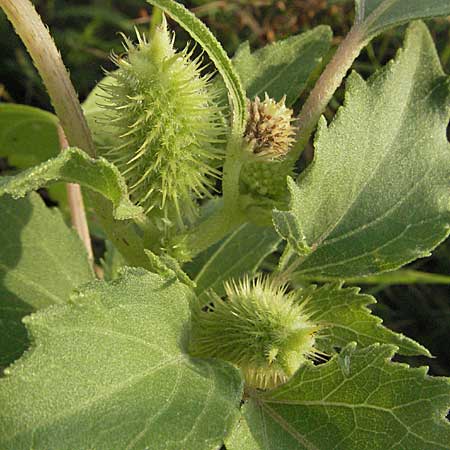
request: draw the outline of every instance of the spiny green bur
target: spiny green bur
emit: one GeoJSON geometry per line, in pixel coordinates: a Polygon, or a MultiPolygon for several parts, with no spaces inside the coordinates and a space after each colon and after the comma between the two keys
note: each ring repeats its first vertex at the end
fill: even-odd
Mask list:
{"type": "Polygon", "coordinates": [[[245,377],[247,386],[262,389],[269,389],[287,381],[306,360],[317,353],[314,347],[315,337],[318,326],[310,320],[304,304],[299,303],[294,292],[286,293],[286,288],[267,278],[259,277],[252,281],[245,279],[237,283],[225,283],[227,298],[223,300],[213,293],[210,294],[211,304],[205,309],[200,303],[193,308],[190,347],[190,355],[198,357],[211,358],[219,358],[232,363],[241,368],[245,377]]]}
{"type": "Polygon", "coordinates": [[[194,220],[198,209],[196,199],[210,195],[216,174],[217,160],[221,156],[219,149],[224,133],[220,109],[215,102],[217,94],[212,91],[208,77],[201,77],[200,58],[191,61],[192,51],[188,49],[177,53],[173,47],[173,39],[164,22],[157,30],[150,42],[140,35],[136,45],[125,39],[126,55],[112,57],[119,69],[111,74],[115,82],[104,87],[108,102],[104,106],[108,112],[106,119],[116,127],[118,137],[116,147],[104,149],[104,156],[116,165],[126,180],[133,202],[143,207],[148,215],[164,226],[175,223],[181,227],[194,220]]]}

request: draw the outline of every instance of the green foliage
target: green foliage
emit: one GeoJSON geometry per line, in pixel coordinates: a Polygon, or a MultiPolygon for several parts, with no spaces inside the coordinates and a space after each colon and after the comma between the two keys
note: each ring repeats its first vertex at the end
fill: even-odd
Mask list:
{"type": "MultiPolygon", "coordinates": [[[[47,112],[40,109],[24,105],[12,104],[0,104],[0,157],[7,158],[8,164],[14,168],[18,169],[22,169],[31,167],[41,163],[52,157],[57,156],[60,151],[60,147],[57,130],[57,117],[47,112]],[[33,147],[32,153],[28,150],[33,147]]],[[[65,187],[57,184],[49,187],[49,193],[52,199],[58,201],[59,206],[64,208],[66,204],[66,192],[65,187]]]]}
{"type": "Polygon", "coordinates": [[[58,210],[48,210],[38,195],[32,194],[24,199],[14,200],[8,196],[0,197],[0,230],[0,310],[0,366],[9,364],[20,356],[28,343],[26,332],[21,320],[26,315],[52,305],[66,303],[71,292],[80,285],[92,280],[93,274],[88,262],[86,253],[77,235],[65,225],[58,210]]]}
{"type": "MultiPolygon", "coordinates": [[[[417,270],[399,269],[398,270],[374,275],[354,278],[347,278],[345,283],[354,284],[392,285],[428,284],[437,284],[450,285],[450,276],[432,273],[422,272],[417,270]]],[[[293,275],[292,279],[299,282],[312,281],[329,281],[329,278],[317,276],[307,277],[300,275],[293,275]]]]}
{"type": "Polygon", "coordinates": [[[349,342],[355,342],[362,348],[376,343],[391,344],[398,347],[398,353],[405,355],[422,355],[431,357],[429,351],[411,339],[392,331],[381,325],[381,319],[371,314],[367,306],[375,304],[376,300],[372,296],[360,294],[358,288],[342,288],[338,285],[329,284],[319,288],[312,286],[299,291],[300,300],[306,303],[312,319],[325,327],[322,334],[316,345],[318,349],[327,354],[335,352],[335,347],[344,348],[349,342]]]}
{"type": "Polygon", "coordinates": [[[315,145],[315,159],[298,180],[298,185],[291,183],[291,210],[286,213],[278,212],[274,215],[275,224],[280,231],[293,245],[301,239],[301,248],[295,249],[302,256],[305,245],[313,251],[302,261],[298,270],[300,274],[344,278],[372,274],[397,268],[420,257],[428,256],[433,249],[449,235],[450,219],[448,181],[450,173],[450,147],[446,137],[449,109],[449,83],[442,70],[431,39],[425,25],[416,22],[408,31],[404,49],[398,53],[397,59],[366,82],[354,72],[347,81],[345,104],[328,127],[323,119],[320,123],[315,145]]]}
{"type": "Polygon", "coordinates": [[[225,295],[224,282],[233,279],[239,278],[245,275],[250,276],[254,275],[264,259],[267,256],[277,249],[280,239],[274,230],[268,227],[261,227],[245,223],[224,239],[196,257],[194,261],[186,264],[185,269],[196,284],[195,292],[201,298],[205,298],[205,293],[212,289],[220,296],[225,295]]]}
{"type": "Polygon", "coordinates": [[[356,8],[356,22],[363,24],[364,33],[367,39],[369,39],[390,27],[413,20],[438,16],[445,16],[450,14],[450,6],[448,0],[410,0],[406,1],[402,0],[355,0],[356,8]]]}
{"type": "MultiPolygon", "coordinates": [[[[297,161],[323,111],[364,43],[383,30],[412,19],[450,13],[447,1],[358,0],[355,25],[315,84],[329,53],[331,32],[323,26],[254,51],[245,43],[231,61],[208,28],[174,0],[149,0],[154,5],[149,44],[139,33],[137,47],[125,38],[128,54],[115,57],[118,67],[93,90],[83,106],[99,153],[109,149],[112,163],[71,148],[60,153],[54,115],[25,106],[0,104],[0,155],[7,158],[6,172],[0,179],[0,193],[21,197],[33,190],[59,182],[76,182],[89,189],[94,214],[88,220],[104,239],[94,241],[97,281],[80,239],[64,223],[58,210],[47,208],[37,194],[18,199],[0,196],[0,365],[5,370],[0,382],[0,449],[147,449],[194,450],[343,449],[446,449],[450,440],[450,424],[445,417],[450,403],[450,379],[429,377],[426,367],[414,368],[390,361],[396,353],[414,366],[432,354],[419,343],[388,328],[376,314],[384,309],[373,297],[345,284],[449,283],[449,277],[401,267],[428,254],[449,235],[450,226],[450,152],[446,134],[449,117],[449,79],[442,69],[429,33],[423,23],[412,24],[398,56],[366,81],[355,72],[348,77],[344,102],[328,125],[322,117],[314,141],[314,151],[297,161]],[[167,31],[163,11],[180,24],[198,44],[178,53],[167,31]],[[219,107],[211,89],[219,89],[222,78],[231,108],[219,107]],[[280,161],[248,163],[270,147],[280,161]],[[212,84],[213,72],[198,64],[205,55],[220,73],[212,84]],[[284,96],[298,118],[296,131],[291,129],[291,111],[282,106],[284,96]],[[266,93],[272,98],[247,108],[248,102],[266,93]]],[[[62,17],[78,14],[131,31],[130,20],[100,2],[85,10],[81,4],[61,12],[62,17]]],[[[20,6],[14,21],[22,38],[43,26],[20,15],[20,6]]],[[[392,307],[421,307],[403,286],[392,307]]],[[[50,89],[54,99],[70,108],[78,102],[74,96],[50,89]]],[[[37,49],[27,41],[35,61],[50,43],[44,36],[37,49]]],[[[89,141],[87,132],[66,120],[66,129],[89,141]]],[[[447,322],[447,295],[434,324],[447,322]]],[[[83,214],[80,205],[70,202],[75,227],[83,214]]],[[[254,7],[240,2],[243,13],[254,7]]],[[[44,75],[54,68],[39,65],[44,75]]],[[[15,0],[24,7],[29,0],[15,0]]]]}
{"type": "Polygon", "coordinates": [[[232,428],[237,418],[242,384],[237,370],[225,363],[190,359],[186,352],[189,291],[175,280],[165,279],[140,269],[124,271],[120,279],[111,283],[95,282],[81,289],[67,305],[51,308],[28,317],[26,323],[33,339],[33,346],[24,358],[8,369],[0,387],[0,445],[2,449],[50,449],[73,448],[79,449],[144,448],[177,450],[185,448],[198,450],[216,448],[232,428]]]}
{"type": "Polygon", "coordinates": [[[308,366],[285,385],[271,392],[260,394],[255,392],[245,404],[241,421],[226,444],[228,450],[263,450],[278,448],[285,450],[312,449],[369,450],[395,449],[416,450],[431,449],[446,450],[450,441],[450,426],[445,418],[450,399],[449,380],[427,377],[425,368],[411,369],[407,366],[389,361],[395,351],[395,346],[375,345],[356,351],[354,344],[349,346],[327,363],[316,367],[308,366]]]}
{"type": "Polygon", "coordinates": [[[130,202],[125,184],[117,168],[103,159],[92,159],[82,151],[75,148],[65,150],[56,157],[51,159],[40,165],[26,170],[15,176],[0,178],[0,195],[10,194],[17,198],[22,197],[27,193],[33,190],[58,181],[63,181],[77,183],[103,195],[113,203],[115,217],[120,220],[135,217],[141,213],[141,209],[130,202]]]}
{"type": "Polygon", "coordinates": [[[322,62],[329,50],[332,33],[328,26],[319,26],[310,31],[279,41],[252,52],[248,42],[241,45],[232,60],[234,66],[241,79],[248,98],[253,99],[257,96],[263,97],[265,93],[279,102],[283,96],[286,96],[286,105],[291,106],[296,102],[305,88],[312,74],[322,62]]]}
{"type": "Polygon", "coordinates": [[[57,131],[57,118],[52,114],[46,112],[39,109],[23,105],[9,104],[0,104],[0,157],[7,157],[10,164],[15,167],[24,168],[39,164],[56,155],[59,151],[59,147],[57,131]],[[32,152],[29,151],[30,147],[34,148],[32,152]]]}

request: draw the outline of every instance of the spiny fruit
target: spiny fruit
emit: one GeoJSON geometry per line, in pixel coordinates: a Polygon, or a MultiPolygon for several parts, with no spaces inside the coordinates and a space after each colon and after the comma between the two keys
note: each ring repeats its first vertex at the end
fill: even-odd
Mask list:
{"type": "Polygon", "coordinates": [[[238,282],[225,283],[226,299],[222,299],[212,292],[210,296],[211,304],[205,309],[200,303],[193,308],[190,347],[191,356],[220,358],[232,363],[241,368],[245,377],[247,386],[262,389],[269,389],[287,381],[308,358],[313,358],[318,352],[314,347],[317,331],[321,328],[310,320],[310,315],[305,308],[305,303],[300,303],[295,292],[287,292],[286,287],[269,278],[260,276],[252,280],[245,278],[238,282]]]}
{"type": "Polygon", "coordinates": [[[248,103],[248,120],[245,132],[245,137],[251,153],[251,159],[243,168],[241,174],[241,181],[244,185],[244,189],[253,194],[279,200],[287,193],[286,176],[293,176],[293,162],[285,159],[294,140],[295,130],[293,123],[293,111],[285,106],[285,97],[278,102],[270,98],[266,94],[263,102],[257,96],[254,101],[248,103]]]}
{"type": "Polygon", "coordinates": [[[180,227],[194,220],[198,209],[196,199],[209,196],[217,174],[217,161],[221,156],[220,148],[225,133],[220,107],[215,103],[220,94],[211,88],[210,77],[201,75],[201,58],[191,59],[193,50],[187,47],[179,53],[173,48],[173,38],[168,30],[165,18],[163,24],[159,27],[150,41],[137,33],[137,45],[133,44],[129,39],[124,38],[125,55],[112,57],[118,69],[110,74],[114,82],[104,86],[107,101],[105,107],[109,113],[105,119],[114,126],[118,137],[116,146],[104,150],[104,156],[116,165],[124,177],[129,188],[131,199],[162,226],[176,222],[180,227]]]}

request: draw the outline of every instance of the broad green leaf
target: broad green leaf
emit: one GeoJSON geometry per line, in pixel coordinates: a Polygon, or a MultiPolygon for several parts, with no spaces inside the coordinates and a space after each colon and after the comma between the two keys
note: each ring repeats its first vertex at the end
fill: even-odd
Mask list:
{"type": "Polygon", "coordinates": [[[80,285],[92,280],[93,276],[84,247],[75,232],[67,227],[57,209],[48,209],[37,194],[33,194],[23,199],[14,200],[8,196],[0,197],[0,365],[7,365],[20,356],[26,347],[28,340],[25,328],[21,322],[22,317],[34,311],[55,304],[61,304],[66,302],[71,292],[80,285]]]}
{"type": "Polygon", "coordinates": [[[261,227],[251,224],[243,224],[224,239],[202,253],[192,262],[186,264],[184,268],[197,285],[196,290],[197,295],[200,296],[210,289],[214,290],[218,295],[224,295],[223,282],[231,278],[239,278],[246,274],[253,275],[265,257],[276,250],[280,239],[271,227],[261,227]]]}
{"type": "MultiPolygon", "coordinates": [[[[15,168],[24,169],[37,165],[60,153],[60,147],[57,132],[57,125],[58,121],[55,115],[37,108],[25,105],[0,103],[0,156],[8,159],[9,164],[15,168]]],[[[60,184],[50,186],[49,193],[52,199],[58,202],[60,208],[66,209],[66,188],[60,184]]]]}
{"type": "Polygon", "coordinates": [[[445,16],[450,14],[450,4],[448,0],[356,0],[356,24],[362,23],[364,35],[369,39],[389,28],[412,20],[428,18],[439,16],[445,16]]]}
{"type": "Polygon", "coordinates": [[[232,61],[233,65],[240,76],[248,97],[252,99],[257,96],[263,97],[265,92],[274,99],[279,100],[286,94],[286,104],[290,106],[295,103],[306,86],[311,74],[318,68],[329,49],[332,36],[331,29],[327,26],[319,26],[310,31],[268,45],[252,53],[248,41],[238,49],[232,61]]]}
{"type": "Polygon", "coordinates": [[[239,78],[230,60],[221,45],[207,27],[193,14],[182,5],[173,0],[146,0],[151,4],[159,8],[170,16],[192,36],[200,45],[212,61],[225,82],[231,101],[234,134],[238,136],[243,132],[246,121],[246,97],[239,78]]]}
{"type": "Polygon", "coordinates": [[[71,148],[62,152],[56,157],[40,165],[24,171],[15,176],[0,178],[0,195],[7,193],[17,197],[22,197],[27,193],[38,188],[59,181],[72,182],[77,183],[101,194],[110,200],[114,207],[114,214],[116,219],[120,220],[133,218],[141,213],[141,209],[133,204],[129,199],[125,183],[117,168],[103,158],[93,159],[84,152],[75,148],[71,148]]]}
{"type": "Polygon", "coordinates": [[[315,367],[310,365],[299,370],[292,380],[274,391],[256,395],[243,406],[243,417],[230,438],[226,442],[227,450],[331,450],[384,450],[388,449],[403,450],[447,450],[450,439],[450,426],[445,417],[450,401],[450,383],[448,379],[428,377],[426,368],[413,369],[404,364],[392,363],[390,359],[396,351],[394,346],[376,345],[355,351],[351,344],[340,354],[327,363],[315,367]]]}
{"type": "Polygon", "coordinates": [[[52,114],[34,107],[14,104],[0,104],[0,157],[7,157],[10,165],[21,168],[29,167],[43,162],[59,153],[59,147],[57,131],[57,118],[52,114]]]}
{"type": "Polygon", "coordinates": [[[398,353],[405,355],[422,355],[432,357],[428,350],[413,340],[382,326],[382,321],[379,317],[372,315],[367,306],[375,304],[376,300],[372,296],[359,293],[359,288],[342,288],[337,284],[329,284],[321,287],[311,286],[301,291],[301,296],[311,314],[311,319],[324,326],[321,336],[317,341],[317,348],[329,355],[334,353],[336,347],[341,348],[352,342],[356,342],[361,348],[377,343],[396,345],[399,349],[398,353]]]}
{"type": "MultiPolygon", "coordinates": [[[[315,145],[315,159],[300,177],[297,185],[291,180],[289,184],[291,195],[291,211],[277,212],[273,218],[278,229],[282,220],[295,222],[295,232],[301,233],[306,243],[313,251],[297,262],[299,275],[347,278],[367,275],[394,269],[420,257],[428,256],[433,249],[448,236],[450,228],[450,147],[446,135],[450,105],[449,80],[443,73],[431,38],[424,24],[415,22],[408,30],[405,46],[394,61],[366,82],[354,72],[347,82],[345,103],[329,127],[322,118],[315,145]]],[[[281,234],[289,240],[296,239],[296,235],[281,234]]]]}
{"type": "Polygon", "coordinates": [[[239,371],[228,364],[215,361],[192,359],[185,353],[190,311],[189,307],[190,291],[173,279],[165,279],[141,269],[127,269],[121,278],[112,282],[95,282],[82,289],[69,305],[53,307],[26,318],[26,324],[34,343],[31,351],[7,370],[5,378],[0,381],[0,449],[7,450],[93,449],[98,450],[127,449],[177,450],[184,449],[207,450],[219,448],[225,437],[232,429],[238,416],[242,385],[239,371]]]}
{"type": "MultiPolygon", "coordinates": [[[[424,272],[406,269],[400,269],[395,271],[369,276],[364,277],[348,278],[345,280],[346,284],[353,284],[357,285],[361,284],[388,285],[430,284],[437,284],[450,285],[450,276],[446,275],[424,272]]],[[[295,273],[291,278],[295,281],[301,282],[304,281],[312,281],[325,282],[330,280],[326,277],[311,277],[298,276],[295,273]]]]}

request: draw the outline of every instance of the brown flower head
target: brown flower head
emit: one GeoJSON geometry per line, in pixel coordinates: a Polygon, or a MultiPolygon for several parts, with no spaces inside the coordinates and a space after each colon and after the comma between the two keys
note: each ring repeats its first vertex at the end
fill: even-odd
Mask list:
{"type": "Polygon", "coordinates": [[[282,159],[288,152],[291,145],[294,141],[295,131],[293,124],[292,109],[287,108],[285,104],[285,96],[278,102],[271,98],[266,94],[263,102],[257,95],[254,101],[248,103],[248,108],[249,116],[245,132],[245,138],[249,145],[252,155],[258,159],[271,160],[282,159]]]}

